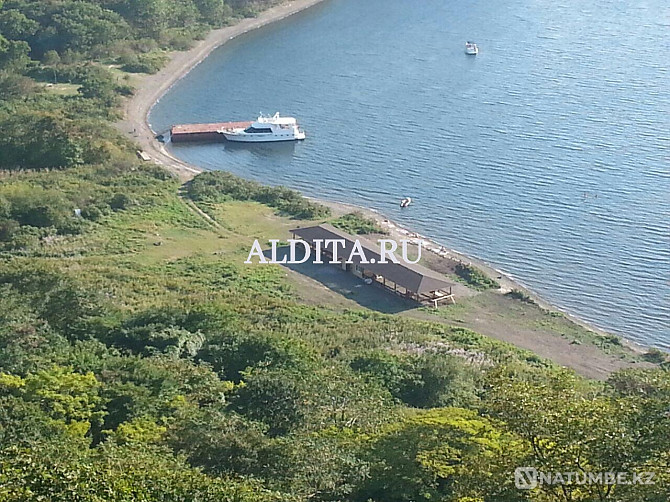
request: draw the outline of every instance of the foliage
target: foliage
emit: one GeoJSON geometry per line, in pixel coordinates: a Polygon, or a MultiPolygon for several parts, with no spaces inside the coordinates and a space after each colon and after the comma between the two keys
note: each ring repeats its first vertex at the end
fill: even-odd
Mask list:
{"type": "Polygon", "coordinates": [[[122,57],[120,61],[123,70],[132,73],[147,73],[151,74],[155,73],[161,69],[167,61],[168,57],[164,54],[155,53],[153,54],[148,54],[130,55],[122,57]]]}
{"type": "Polygon", "coordinates": [[[476,389],[477,371],[466,365],[460,358],[439,353],[408,356],[400,356],[381,351],[374,351],[356,356],[350,364],[354,370],[364,372],[381,383],[394,396],[410,406],[425,408],[448,406],[472,406],[476,401],[476,389]]]}
{"type": "Polygon", "coordinates": [[[535,302],[532,298],[527,292],[517,289],[513,289],[505,294],[505,295],[517,300],[530,304],[534,304],[535,302]]]}
{"type": "Polygon", "coordinates": [[[50,113],[38,112],[29,112],[16,114],[0,114],[0,168],[8,169],[27,168],[39,169],[50,168],[63,168],[72,167],[83,163],[82,152],[82,147],[74,137],[74,125],[69,121],[50,113]]]}
{"type": "Polygon", "coordinates": [[[516,501],[525,499],[522,493],[513,487],[513,477],[506,475],[517,465],[521,465],[526,454],[526,445],[513,435],[505,432],[496,423],[479,416],[473,411],[457,408],[441,408],[418,414],[389,427],[374,438],[368,448],[370,459],[372,465],[369,477],[359,488],[354,500],[394,501],[465,500],[481,500],[516,501]]]}
{"type": "MultiPolygon", "coordinates": [[[[669,381],[667,373],[657,370],[640,374],[630,371],[613,379],[618,384],[629,383],[621,388],[626,394],[617,396],[593,386],[578,382],[574,376],[564,370],[546,374],[533,373],[520,376],[517,372],[501,370],[492,373],[485,407],[490,415],[505,422],[507,428],[524,438],[532,446],[532,455],[527,464],[545,472],[625,472],[630,474],[648,470],[657,471],[664,455],[670,448],[670,423],[667,419],[669,381]],[[655,379],[661,387],[648,397],[627,385],[639,377],[655,379]]],[[[541,488],[550,500],[638,500],[634,492],[639,486],[608,483],[602,480],[593,484],[545,485],[541,488]],[[571,494],[565,498],[566,490],[571,494]]],[[[656,489],[657,493],[667,488],[662,482],[656,489]]]]}
{"type": "Polygon", "coordinates": [[[33,81],[30,79],[12,72],[0,71],[0,101],[9,101],[20,98],[25,98],[34,93],[36,87],[33,81]]]}
{"type": "Polygon", "coordinates": [[[329,222],[334,226],[348,233],[362,235],[375,233],[382,234],[386,233],[375,221],[366,217],[361,212],[355,212],[346,214],[335,219],[329,222]]]}
{"type": "Polygon", "coordinates": [[[97,426],[101,424],[104,413],[101,409],[102,402],[99,395],[99,384],[95,377],[92,373],[82,374],[74,373],[71,368],[66,368],[55,366],[48,370],[42,370],[35,374],[28,374],[25,379],[0,372],[0,390],[22,397],[25,401],[38,403],[43,412],[56,421],[60,421],[75,435],[83,435],[89,432],[91,426],[97,426]]]}
{"type": "MultiPolygon", "coordinates": [[[[602,383],[586,382],[530,353],[462,328],[362,310],[336,310],[305,304],[281,267],[241,267],[238,254],[250,238],[276,236],[276,223],[293,224],[267,210],[305,220],[326,220],[330,211],[283,187],[268,187],[221,172],[200,174],[184,190],[195,203],[244,207],[244,218],[223,210],[217,226],[199,216],[178,194],[179,182],[159,166],[135,160],[135,147],[110,125],[119,117],[119,99],[132,91],[122,70],[152,72],[161,67],[167,49],[186,48],[209,27],[225,25],[275,3],[269,0],[60,0],[56,1],[0,0],[0,166],[3,170],[0,188],[0,500],[294,502],[298,500],[363,502],[405,500],[483,501],[554,500],[667,500],[670,385],[665,370],[621,371],[602,383]],[[554,469],[659,470],[657,486],[571,487],[567,494],[549,490],[515,491],[512,472],[520,464],[554,469]]],[[[381,230],[356,213],[333,220],[343,230],[360,233],[381,230]]],[[[479,288],[498,287],[475,269],[463,269],[463,277],[479,288]]]]}
{"type": "Polygon", "coordinates": [[[269,441],[264,434],[265,428],[260,424],[246,419],[236,414],[225,413],[214,407],[197,410],[182,410],[170,428],[168,442],[175,450],[184,453],[192,465],[203,467],[206,472],[224,474],[250,475],[257,471],[262,475],[259,468],[264,450],[268,447],[269,441]]]}
{"type": "Polygon", "coordinates": [[[269,187],[256,182],[239,178],[228,172],[217,171],[203,173],[197,176],[189,183],[187,188],[189,197],[195,201],[218,202],[229,200],[252,200],[275,208],[280,212],[301,219],[317,219],[327,217],[330,213],[329,209],[319,204],[311,202],[301,196],[298,192],[282,187],[269,187]]]}
{"type": "Polygon", "coordinates": [[[455,266],[455,271],[458,277],[459,277],[469,285],[479,290],[496,289],[500,287],[499,283],[482,272],[482,271],[471,265],[459,263],[455,266]]]}
{"type": "Polygon", "coordinates": [[[106,500],[129,502],[140,500],[186,502],[196,500],[206,502],[266,502],[283,500],[277,495],[265,490],[253,481],[243,482],[221,478],[212,478],[188,466],[183,458],[171,456],[163,447],[150,447],[143,445],[117,445],[112,443],[90,450],[79,447],[77,443],[71,440],[67,442],[39,442],[28,448],[10,446],[0,451],[1,480],[0,487],[0,499],[10,502],[29,500],[75,500],[91,502],[106,500]]]}
{"type": "Polygon", "coordinates": [[[233,409],[250,419],[259,421],[267,425],[270,436],[284,435],[303,426],[308,412],[305,406],[307,399],[307,393],[304,380],[300,374],[277,371],[263,371],[250,374],[245,379],[244,384],[238,388],[232,400],[233,409]]]}
{"type": "Polygon", "coordinates": [[[655,348],[651,348],[645,353],[643,357],[648,361],[653,363],[660,364],[664,363],[670,359],[670,357],[667,353],[655,348]]]}
{"type": "Polygon", "coordinates": [[[26,42],[22,41],[8,40],[0,34],[0,70],[4,70],[20,72],[26,69],[29,62],[29,57],[30,47],[26,42]]]}

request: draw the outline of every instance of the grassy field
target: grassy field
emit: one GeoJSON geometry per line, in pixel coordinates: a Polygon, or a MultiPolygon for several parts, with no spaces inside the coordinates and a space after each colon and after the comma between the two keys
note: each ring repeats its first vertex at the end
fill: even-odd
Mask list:
{"type": "MultiPolygon", "coordinates": [[[[560,365],[572,367],[585,376],[603,378],[618,368],[640,364],[641,358],[618,343],[616,338],[606,338],[576,324],[561,314],[544,310],[534,304],[502,294],[499,290],[482,290],[476,285],[459,284],[456,290],[457,304],[436,309],[421,307],[371,286],[332,266],[306,268],[243,264],[256,238],[266,250],[270,239],[288,240],[292,227],[313,225],[325,220],[301,220],[282,215],[278,210],[253,201],[226,200],[222,202],[190,201],[175,181],[167,180],[138,190],[138,203],[105,216],[80,235],[60,236],[20,254],[14,254],[10,263],[25,262],[55,266],[74,280],[93,297],[101,297],[107,309],[118,314],[167,305],[217,304],[241,313],[241,322],[254,324],[261,317],[273,324],[285,315],[291,318],[285,329],[304,333],[323,350],[331,350],[336,346],[319,338],[331,321],[321,323],[312,321],[345,315],[345,321],[334,322],[328,332],[328,338],[343,343],[372,344],[379,327],[376,323],[401,322],[414,336],[425,331],[439,337],[450,336],[454,329],[470,333],[466,348],[489,347],[495,341],[496,353],[521,354],[524,360],[552,360],[560,365]],[[374,320],[364,328],[360,319],[374,320]],[[259,313],[270,306],[273,314],[259,313]],[[305,314],[310,321],[305,326],[302,321],[305,314]]],[[[54,182],[69,191],[68,175],[54,182]]],[[[431,263],[427,265],[450,273],[450,266],[431,263]]]]}
{"type": "MultiPolygon", "coordinates": [[[[381,312],[401,312],[403,317],[428,321],[469,330],[531,350],[548,359],[552,359],[562,365],[573,367],[586,376],[604,378],[612,371],[629,365],[646,366],[640,355],[622,346],[618,337],[606,337],[575,323],[560,312],[548,311],[533,303],[504,294],[497,290],[482,290],[476,285],[470,287],[459,285],[457,304],[438,308],[417,307],[380,290],[371,290],[358,284],[356,278],[332,268],[322,273],[328,276],[325,281],[302,270],[280,269],[281,281],[291,293],[290,297],[300,303],[319,306],[332,311],[349,311],[363,309],[381,312]],[[589,364],[588,358],[594,358],[594,364],[589,364]]],[[[199,204],[221,227],[217,254],[239,264],[245,260],[254,238],[265,245],[270,238],[287,240],[290,228],[314,224],[319,222],[297,220],[279,216],[268,207],[255,203],[234,201],[220,204],[199,204]]]]}

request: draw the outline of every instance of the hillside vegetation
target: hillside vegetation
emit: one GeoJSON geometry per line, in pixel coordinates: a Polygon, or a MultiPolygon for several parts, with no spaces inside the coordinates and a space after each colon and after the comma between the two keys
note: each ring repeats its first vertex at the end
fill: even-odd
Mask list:
{"type": "MultiPolygon", "coordinates": [[[[163,51],[186,46],[209,29],[253,13],[270,2],[196,0],[0,1],[0,397],[0,501],[344,501],[359,502],[454,501],[666,501],[670,488],[670,375],[665,368],[620,371],[605,382],[588,381],[533,354],[463,328],[359,309],[341,310],[308,303],[288,270],[276,265],[244,266],[252,240],[287,239],[289,228],[326,221],[330,212],[287,189],[265,187],[224,174],[203,174],[183,189],[170,173],[135,158],[135,148],[112,128],[122,96],[132,93],[124,71],[149,71],[161,64],[163,51]],[[654,484],[545,486],[521,491],[514,487],[514,469],[521,465],[554,472],[655,472],[654,484]],[[45,84],[72,84],[68,91],[45,84]],[[205,219],[194,205],[212,216],[205,219]]],[[[340,227],[366,230],[370,223],[354,215],[339,220],[340,227]]]]}

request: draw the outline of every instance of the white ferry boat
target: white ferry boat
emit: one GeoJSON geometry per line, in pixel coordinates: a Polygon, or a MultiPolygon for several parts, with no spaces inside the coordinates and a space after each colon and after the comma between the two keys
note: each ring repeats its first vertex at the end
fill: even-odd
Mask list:
{"type": "Polygon", "coordinates": [[[243,128],[223,129],[217,131],[228,140],[235,142],[271,142],[305,140],[305,133],[299,127],[295,118],[291,117],[282,117],[277,113],[273,116],[266,116],[260,115],[257,120],[247,127],[243,128]]]}
{"type": "Polygon", "coordinates": [[[473,42],[468,41],[467,43],[466,41],[465,51],[467,55],[477,55],[479,51],[477,44],[473,42]]]}

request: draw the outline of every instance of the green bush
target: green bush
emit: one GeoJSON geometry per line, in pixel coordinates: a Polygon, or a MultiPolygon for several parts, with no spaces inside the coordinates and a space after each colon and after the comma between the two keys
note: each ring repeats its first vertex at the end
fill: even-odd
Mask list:
{"type": "Polygon", "coordinates": [[[622,340],[619,336],[612,334],[608,334],[603,337],[604,341],[607,343],[614,345],[618,345],[618,346],[622,345],[622,340]]]}
{"type": "Polygon", "coordinates": [[[244,385],[238,387],[236,392],[231,399],[232,409],[251,420],[262,422],[268,427],[268,434],[275,437],[287,434],[292,431],[300,429],[307,417],[308,411],[308,395],[304,380],[299,374],[285,371],[268,371],[253,372],[245,378],[244,385]]]}
{"type": "Polygon", "coordinates": [[[494,289],[500,288],[500,284],[486,275],[480,270],[471,265],[458,263],[455,269],[457,275],[469,285],[479,290],[494,289]]]}
{"type": "Polygon", "coordinates": [[[58,190],[47,190],[26,184],[18,184],[4,187],[0,193],[5,201],[3,210],[8,218],[14,220],[22,226],[30,226],[39,228],[52,227],[59,229],[67,227],[74,218],[73,207],[70,201],[58,190]]]}
{"type": "Polygon", "coordinates": [[[330,209],[319,204],[308,201],[299,192],[283,187],[272,187],[263,185],[257,182],[243,179],[227,172],[218,171],[203,173],[195,177],[187,186],[187,194],[193,201],[212,202],[224,202],[229,200],[248,201],[255,201],[276,209],[281,213],[300,219],[317,219],[324,218],[330,215],[330,209]]]}
{"type": "Polygon", "coordinates": [[[12,170],[21,169],[70,168],[83,163],[83,147],[77,137],[77,126],[71,121],[57,114],[37,111],[20,111],[11,113],[0,113],[0,168],[12,170]]]}
{"type": "Polygon", "coordinates": [[[332,225],[348,233],[361,235],[374,233],[381,234],[387,234],[374,220],[366,217],[361,212],[354,212],[342,216],[331,221],[332,225]]]}
{"type": "Polygon", "coordinates": [[[380,383],[394,396],[410,406],[421,408],[429,408],[445,406],[470,406],[476,401],[475,384],[475,376],[477,371],[470,367],[460,358],[446,354],[431,353],[409,356],[398,356],[382,351],[372,351],[355,357],[350,364],[353,370],[365,373],[380,383]]]}
{"type": "MultiPolygon", "coordinates": [[[[524,302],[524,303],[535,304],[535,302],[529,294],[523,291],[517,289],[513,289],[505,294],[506,296],[524,302]]],[[[552,315],[556,313],[553,312],[550,314],[554,317],[560,317],[561,315],[559,312],[558,315],[552,315]]]]}
{"type": "Polygon", "coordinates": [[[152,74],[157,72],[164,66],[168,59],[167,55],[159,53],[150,53],[148,54],[143,54],[128,56],[120,59],[123,71],[134,73],[145,73],[152,74]]]}
{"type": "Polygon", "coordinates": [[[122,193],[115,193],[110,202],[110,207],[114,210],[124,210],[129,208],[133,203],[132,198],[126,194],[122,193]]]}
{"type": "Polygon", "coordinates": [[[657,364],[662,364],[668,360],[670,356],[666,353],[656,348],[651,348],[643,355],[644,359],[650,362],[657,364]]]}

